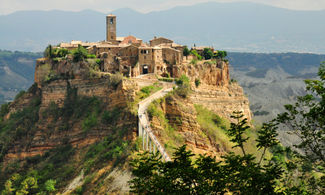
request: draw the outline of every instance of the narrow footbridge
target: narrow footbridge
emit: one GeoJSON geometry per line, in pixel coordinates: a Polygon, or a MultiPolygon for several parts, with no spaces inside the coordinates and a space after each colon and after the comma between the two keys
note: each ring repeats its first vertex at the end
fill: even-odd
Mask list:
{"type": "Polygon", "coordinates": [[[138,132],[138,136],[143,138],[142,139],[142,144],[143,150],[147,150],[147,151],[155,153],[159,151],[162,156],[163,160],[167,161],[171,160],[165,149],[161,144],[155,135],[154,135],[150,126],[149,117],[148,119],[147,109],[151,102],[164,96],[169,92],[173,90],[173,88],[168,88],[168,86],[165,86],[164,88],[145,99],[139,103],[138,118],[139,116],[138,132]]]}

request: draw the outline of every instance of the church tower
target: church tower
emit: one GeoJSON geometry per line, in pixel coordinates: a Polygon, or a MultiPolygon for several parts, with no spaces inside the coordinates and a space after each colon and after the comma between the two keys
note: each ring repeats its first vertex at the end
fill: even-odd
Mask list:
{"type": "Polygon", "coordinates": [[[106,41],[116,41],[116,16],[111,14],[109,15],[107,15],[106,18],[107,29],[106,36],[106,41]]]}

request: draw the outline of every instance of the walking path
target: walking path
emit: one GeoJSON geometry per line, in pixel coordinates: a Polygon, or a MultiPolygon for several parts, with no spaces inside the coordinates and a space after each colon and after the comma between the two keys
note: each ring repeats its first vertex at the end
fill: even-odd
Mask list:
{"type": "Polygon", "coordinates": [[[168,83],[159,91],[150,96],[139,103],[138,115],[139,119],[138,134],[142,139],[143,150],[149,150],[149,152],[156,152],[156,149],[160,152],[162,156],[165,161],[169,161],[171,160],[165,149],[160,143],[157,138],[153,133],[151,128],[147,112],[148,106],[155,100],[160,98],[164,96],[169,92],[173,90],[170,83],[168,83]]]}

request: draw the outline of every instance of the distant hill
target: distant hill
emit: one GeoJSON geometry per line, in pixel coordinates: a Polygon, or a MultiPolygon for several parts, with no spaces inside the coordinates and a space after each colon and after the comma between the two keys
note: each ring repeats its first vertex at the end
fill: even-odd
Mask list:
{"type": "Polygon", "coordinates": [[[0,50],[0,104],[13,99],[18,92],[22,90],[25,90],[31,86],[34,78],[35,60],[43,55],[40,53],[22,52],[18,52],[4,51],[0,50]]]}
{"type": "Polygon", "coordinates": [[[255,116],[254,117],[255,121],[260,122],[268,121],[273,118],[278,114],[284,111],[283,105],[293,103],[297,96],[305,95],[305,79],[317,79],[318,68],[321,62],[325,60],[325,55],[290,53],[264,54],[248,53],[241,53],[231,52],[229,55],[229,61],[232,66],[231,73],[231,78],[235,78],[243,88],[250,102],[250,107],[255,116]]]}
{"type": "MultiPolygon", "coordinates": [[[[209,45],[230,51],[271,52],[282,52],[291,51],[321,53],[325,52],[325,27],[323,23],[325,16],[325,11],[304,11],[290,10],[252,3],[221,3],[211,2],[189,6],[184,6],[162,11],[157,11],[144,14],[130,9],[120,9],[112,12],[118,16],[118,36],[124,36],[132,34],[147,41],[154,36],[165,36],[183,44],[191,45],[195,43],[201,45],[209,45]]],[[[71,12],[54,10],[52,11],[22,11],[7,15],[0,16],[0,49],[31,51],[42,51],[48,43],[56,44],[63,41],[80,40],[97,41],[105,39],[105,13],[88,10],[77,12],[71,12]]]]}

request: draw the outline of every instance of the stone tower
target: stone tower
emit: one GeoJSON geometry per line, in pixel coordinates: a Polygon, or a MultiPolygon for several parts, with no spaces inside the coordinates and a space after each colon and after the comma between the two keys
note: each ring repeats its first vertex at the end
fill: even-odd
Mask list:
{"type": "Polygon", "coordinates": [[[116,41],[116,16],[111,14],[106,16],[107,29],[106,36],[106,41],[116,41]]]}

